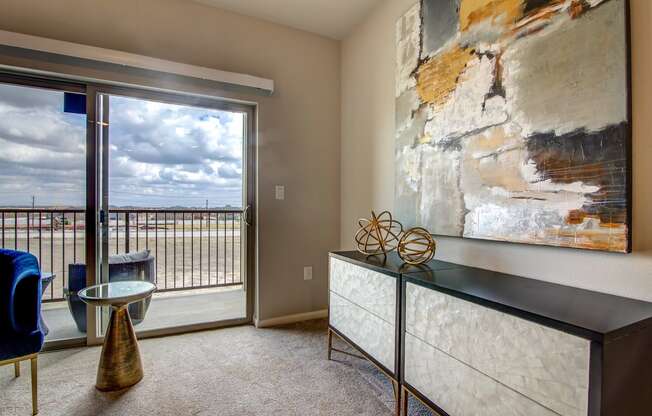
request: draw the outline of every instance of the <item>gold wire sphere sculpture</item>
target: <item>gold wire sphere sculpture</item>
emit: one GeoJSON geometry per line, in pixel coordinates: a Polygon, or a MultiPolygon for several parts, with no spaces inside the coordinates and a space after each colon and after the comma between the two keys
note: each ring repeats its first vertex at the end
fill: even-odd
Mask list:
{"type": "Polygon", "coordinates": [[[355,235],[355,239],[358,251],[367,255],[373,255],[386,254],[396,248],[401,235],[403,231],[403,227],[401,223],[393,219],[392,214],[388,211],[384,211],[377,215],[372,211],[372,219],[359,219],[358,223],[360,227],[355,235]]]}
{"type": "Polygon", "coordinates": [[[436,243],[429,231],[420,227],[415,227],[406,231],[400,239],[397,248],[398,254],[401,259],[408,264],[417,265],[430,261],[434,256],[436,248],[436,243]]]}

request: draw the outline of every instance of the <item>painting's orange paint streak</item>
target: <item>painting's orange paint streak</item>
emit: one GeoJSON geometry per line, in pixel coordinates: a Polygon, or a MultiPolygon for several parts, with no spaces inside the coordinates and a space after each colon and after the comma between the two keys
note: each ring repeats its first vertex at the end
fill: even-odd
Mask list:
{"type": "Polygon", "coordinates": [[[570,211],[566,219],[567,224],[577,225],[582,224],[586,216],[586,213],[581,210],[574,210],[570,211]]]}
{"type": "Polygon", "coordinates": [[[592,219],[600,222],[600,228],[618,228],[624,225],[622,222],[612,221],[603,222],[606,220],[599,215],[589,214],[582,210],[572,210],[566,218],[566,223],[574,225],[582,224],[585,220],[592,219]]]}
{"type": "MultiPolygon", "coordinates": [[[[627,213],[625,209],[620,210],[615,210],[612,212],[600,214],[590,214],[582,210],[576,210],[570,211],[566,218],[566,222],[569,224],[574,225],[582,224],[585,220],[593,219],[599,222],[601,227],[612,228],[616,228],[622,226],[626,223],[627,213]]],[[[600,201],[600,198],[595,198],[596,201],[600,201]]]]}
{"type": "Polygon", "coordinates": [[[555,238],[568,239],[573,242],[572,246],[600,250],[609,250],[626,251],[627,245],[627,225],[621,222],[614,222],[621,221],[617,218],[607,221],[599,215],[589,214],[582,210],[572,210],[566,218],[566,222],[570,225],[581,225],[590,220],[599,223],[599,227],[576,231],[552,230],[547,231],[547,235],[554,235],[555,238]]]}
{"type": "Polygon", "coordinates": [[[448,99],[456,87],[458,78],[465,68],[467,63],[473,58],[472,50],[455,47],[429,60],[421,65],[417,71],[417,91],[422,102],[437,105],[443,105],[448,99]]]}
{"type": "Polygon", "coordinates": [[[584,11],[591,7],[583,0],[573,0],[569,8],[569,13],[571,17],[571,18],[575,19],[582,15],[584,11]]]}
{"type": "Polygon", "coordinates": [[[516,33],[531,25],[536,25],[536,27],[527,29],[525,34],[529,34],[534,33],[543,27],[539,25],[544,25],[550,22],[553,17],[563,11],[565,6],[563,0],[558,0],[550,2],[550,4],[534,11],[530,13],[515,24],[513,33],[516,33]]]}
{"type": "Polygon", "coordinates": [[[575,231],[553,230],[547,230],[548,238],[557,239],[561,242],[560,246],[569,246],[597,250],[604,250],[625,252],[627,249],[627,226],[623,224],[613,224],[603,224],[597,229],[575,231]]]}
{"type": "Polygon", "coordinates": [[[460,4],[459,14],[460,18],[460,30],[465,31],[475,24],[491,19],[493,24],[499,24],[508,27],[512,25],[522,17],[524,9],[524,4],[523,0],[462,0],[460,4]]]}

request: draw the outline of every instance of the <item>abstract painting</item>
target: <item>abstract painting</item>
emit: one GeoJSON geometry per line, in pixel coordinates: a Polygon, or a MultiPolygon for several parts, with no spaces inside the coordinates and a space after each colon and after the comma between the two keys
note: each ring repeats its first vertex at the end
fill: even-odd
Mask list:
{"type": "Polygon", "coordinates": [[[627,0],[422,0],[397,21],[396,128],[396,215],[407,227],[422,226],[439,235],[619,252],[631,252],[631,151],[628,19],[627,0]]]}

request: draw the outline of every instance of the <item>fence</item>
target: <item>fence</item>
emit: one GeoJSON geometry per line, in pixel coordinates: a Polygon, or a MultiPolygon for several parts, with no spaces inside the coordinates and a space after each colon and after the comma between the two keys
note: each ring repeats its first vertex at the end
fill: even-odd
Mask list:
{"type": "MultiPolygon", "coordinates": [[[[242,210],[210,210],[111,209],[108,214],[109,254],[117,254],[148,249],[156,259],[157,283],[159,291],[190,289],[238,285],[242,284],[242,246],[241,233],[243,229],[242,210]]],[[[43,272],[52,272],[57,276],[43,297],[47,301],[55,301],[64,299],[63,287],[67,287],[69,263],[85,263],[86,236],[85,231],[85,211],[70,209],[4,209],[0,210],[1,247],[31,252],[38,258],[43,272]]]]}

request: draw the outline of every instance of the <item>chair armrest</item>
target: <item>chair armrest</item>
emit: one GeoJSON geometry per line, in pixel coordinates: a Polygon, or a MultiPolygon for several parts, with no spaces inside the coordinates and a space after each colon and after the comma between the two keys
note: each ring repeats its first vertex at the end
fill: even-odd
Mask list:
{"type": "Polygon", "coordinates": [[[18,333],[30,334],[39,329],[41,302],[41,279],[40,274],[35,274],[31,273],[20,277],[16,282],[10,305],[10,320],[14,330],[18,333]]]}
{"type": "Polygon", "coordinates": [[[19,334],[31,334],[40,330],[40,310],[42,293],[41,292],[41,276],[37,258],[32,254],[21,251],[5,249],[0,249],[0,327],[3,331],[7,330],[19,334]]]}

